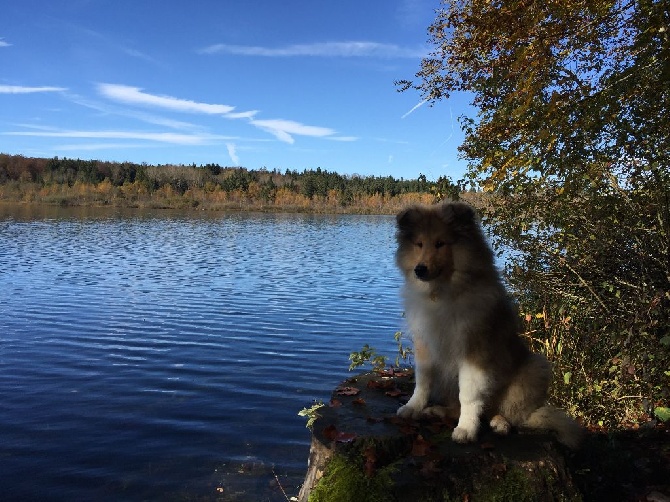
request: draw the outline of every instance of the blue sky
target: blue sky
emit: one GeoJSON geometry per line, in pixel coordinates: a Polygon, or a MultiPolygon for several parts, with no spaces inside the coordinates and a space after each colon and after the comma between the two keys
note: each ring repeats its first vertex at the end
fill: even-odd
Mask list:
{"type": "Polygon", "coordinates": [[[4,3],[0,20],[0,152],[38,157],[65,157],[158,164],[207,164],[300,171],[318,167],[344,174],[376,175],[413,178],[422,173],[432,180],[444,174],[458,179],[465,169],[455,149],[463,140],[457,117],[467,111],[466,102],[455,96],[432,107],[421,103],[417,92],[397,93],[393,80],[414,77],[422,55],[427,54],[427,30],[439,0],[339,0],[335,2],[278,0],[74,0],[54,2],[24,0],[4,3]]]}

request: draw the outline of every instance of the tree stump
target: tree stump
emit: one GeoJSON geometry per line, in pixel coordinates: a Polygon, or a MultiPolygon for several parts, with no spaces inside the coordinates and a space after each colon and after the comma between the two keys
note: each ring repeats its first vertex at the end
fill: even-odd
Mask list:
{"type": "Polygon", "coordinates": [[[456,420],[436,419],[416,421],[401,419],[395,414],[398,408],[411,394],[414,384],[412,370],[365,373],[345,381],[334,390],[330,404],[320,408],[313,428],[307,475],[297,500],[344,502],[430,500],[441,501],[486,500],[535,501],[580,500],[580,495],[566,469],[562,449],[551,435],[517,431],[503,438],[484,427],[477,443],[462,445],[450,440],[456,420]]]}

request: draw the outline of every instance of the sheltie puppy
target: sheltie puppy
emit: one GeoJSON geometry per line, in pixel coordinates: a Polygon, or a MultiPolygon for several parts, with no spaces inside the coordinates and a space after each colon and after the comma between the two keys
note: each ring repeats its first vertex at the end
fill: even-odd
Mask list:
{"type": "Polygon", "coordinates": [[[414,346],[416,384],[413,394],[407,403],[398,409],[398,416],[409,418],[436,415],[458,414],[458,423],[451,436],[454,441],[464,443],[477,440],[481,417],[486,417],[495,433],[507,434],[512,426],[552,430],[557,433],[559,441],[571,448],[578,447],[582,433],[582,428],[562,411],[546,404],[551,375],[551,365],[543,355],[532,353],[520,336],[520,324],[517,310],[507,294],[495,265],[493,253],[486,240],[472,207],[459,201],[430,206],[420,205],[409,207],[397,215],[397,247],[396,261],[405,278],[403,293],[406,318],[414,346]]]}

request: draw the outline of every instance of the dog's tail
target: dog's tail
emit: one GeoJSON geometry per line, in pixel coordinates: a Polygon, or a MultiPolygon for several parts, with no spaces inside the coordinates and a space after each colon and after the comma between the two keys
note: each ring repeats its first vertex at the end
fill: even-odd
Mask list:
{"type": "Polygon", "coordinates": [[[579,447],[584,435],[584,428],[563,411],[550,405],[544,405],[533,412],[525,421],[522,425],[532,429],[541,429],[553,431],[557,433],[559,442],[572,449],[576,449],[579,447]]]}

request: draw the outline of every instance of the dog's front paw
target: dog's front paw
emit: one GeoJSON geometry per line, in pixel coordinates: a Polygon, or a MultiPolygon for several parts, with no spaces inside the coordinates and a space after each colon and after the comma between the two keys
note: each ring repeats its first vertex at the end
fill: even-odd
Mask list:
{"type": "Polygon", "coordinates": [[[410,405],[409,403],[398,408],[397,415],[403,418],[410,419],[418,419],[421,415],[423,409],[410,405]]]}
{"type": "Polygon", "coordinates": [[[454,430],[452,434],[452,441],[459,443],[463,443],[474,442],[477,438],[477,430],[470,430],[465,428],[461,426],[457,426],[454,430]]]}

